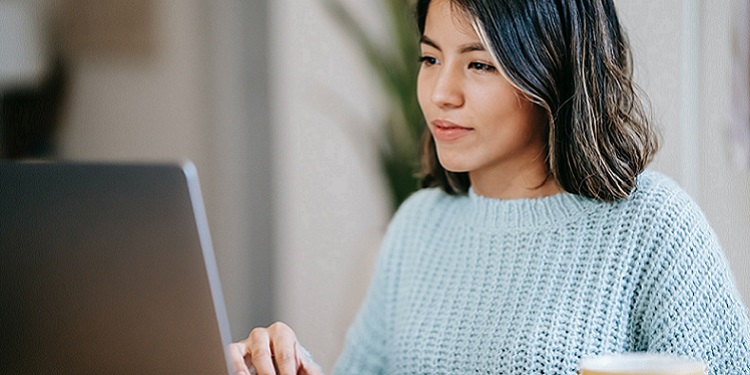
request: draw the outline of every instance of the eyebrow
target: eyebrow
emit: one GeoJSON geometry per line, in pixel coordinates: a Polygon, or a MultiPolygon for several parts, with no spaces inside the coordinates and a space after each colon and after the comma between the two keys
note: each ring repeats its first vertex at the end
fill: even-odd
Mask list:
{"type": "MultiPolygon", "coordinates": [[[[462,46],[459,50],[460,53],[465,53],[477,51],[487,51],[482,44],[478,42],[475,43],[470,43],[462,46]]],[[[438,51],[442,51],[440,47],[436,43],[426,36],[422,35],[420,39],[420,44],[424,44],[432,47],[438,50],[438,51]]]]}

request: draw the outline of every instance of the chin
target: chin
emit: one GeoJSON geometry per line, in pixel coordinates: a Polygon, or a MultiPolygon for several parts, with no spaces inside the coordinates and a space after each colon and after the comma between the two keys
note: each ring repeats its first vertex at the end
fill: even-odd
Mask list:
{"type": "Polygon", "coordinates": [[[456,160],[456,158],[446,157],[442,157],[438,153],[438,159],[442,167],[447,171],[456,173],[469,172],[472,168],[464,161],[456,160]]]}

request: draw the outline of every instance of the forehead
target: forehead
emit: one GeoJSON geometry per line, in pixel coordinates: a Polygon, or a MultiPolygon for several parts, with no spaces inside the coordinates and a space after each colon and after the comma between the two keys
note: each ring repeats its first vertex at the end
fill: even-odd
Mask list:
{"type": "Polygon", "coordinates": [[[479,40],[472,18],[470,18],[468,13],[450,0],[432,0],[429,5],[426,17],[424,34],[429,36],[450,35],[464,39],[469,39],[473,41],[479,40]]]}

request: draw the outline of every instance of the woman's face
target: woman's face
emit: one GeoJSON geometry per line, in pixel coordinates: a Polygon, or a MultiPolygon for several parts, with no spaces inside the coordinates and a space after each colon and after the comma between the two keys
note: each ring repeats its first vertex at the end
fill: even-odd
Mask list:
{"type": "Polygon", "coordinates": [[[444,168],[453,172],[468,172],[475,190],[480,181],[495,180],[499,178],[512,179],[530,169],[546,171],[545,154],[546,137],[543,112],[528,100],[508,82],[503,73],[494,65],[490,54],[482,45],[468,18],[458,8],[454,9],[449,0],[433,0],[430,4],[421,44],[422,64],[418,78],[418,99],[430,131],[434,138],[439,160],[444,168]]]}

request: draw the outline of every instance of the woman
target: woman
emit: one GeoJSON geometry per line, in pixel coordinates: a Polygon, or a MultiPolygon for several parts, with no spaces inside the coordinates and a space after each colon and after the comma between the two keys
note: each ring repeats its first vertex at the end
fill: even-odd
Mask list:
{"type": "MultiPolygon", "coordinates": [[[[419,0],[417,7],[422,53],[417,95],[429,128],[423,147],[424,188],[402,205],[390,224],[367,297],[348,334],[345,348],[335,368],[336,374],[573,374],[580,358],[601,353],[632,351],[670,352],[698,358],[709,364],[710,374],[750,373],[750,324],[717,240],[698,207],[673,182],[662,175],[644,170],[658,146],[631,82],[629,49],[610,0],[419,0]]],[[[298,344],[292,330],[281,323],[253,330],[249,338],[231,346],[235,372],[248,372],[245,360],[261,374],[316,374],[320,372],[298,344]]]]}

